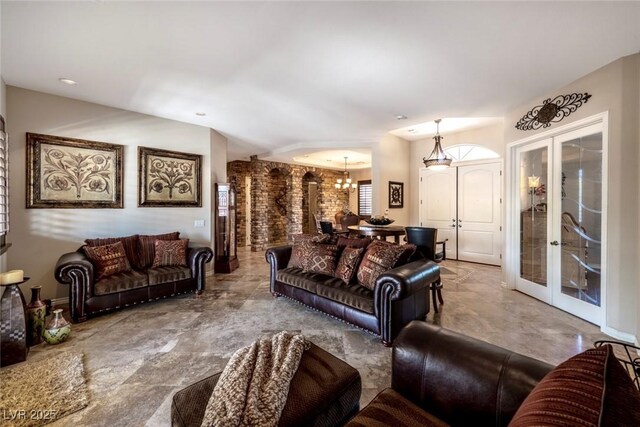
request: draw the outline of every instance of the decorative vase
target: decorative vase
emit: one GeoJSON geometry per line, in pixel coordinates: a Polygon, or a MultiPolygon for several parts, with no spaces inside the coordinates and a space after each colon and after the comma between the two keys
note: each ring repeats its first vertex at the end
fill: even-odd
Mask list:
{"type": "Polygon", "coordinates": [[[55,309],[51,318],[47,322],[43,335],[45,341],[49,344],[58,344],[64,342],[69,336],[71,332],[71,325],[62,315],[62,309],[55,309]]]}
{"type": "Polygon", "coordinates": [[[31,287],[31,300],[27,307],[27,344],[30,346],[36,345],[42,342],[42,337],[45,325],[46,311],[46,305],[40,298],[41,286],[31,287]]]}

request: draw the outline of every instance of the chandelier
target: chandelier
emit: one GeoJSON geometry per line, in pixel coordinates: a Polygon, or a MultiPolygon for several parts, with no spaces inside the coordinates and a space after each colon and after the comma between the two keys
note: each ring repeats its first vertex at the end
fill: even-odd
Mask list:
{"type": "Polygon", "coordinates": [[[428,158],[423,158],[423,161],[426,168],[433,170],[440,170],[445,169],[450,166],[453,158],[447,157],[441,146],[441,142],[442,138],[439,133],[439,124],[442,120],[440,119],[435,120],[437,128],[436,134],[434,138],[436,142],[433,150],[428,158]]]}
{"type": "Polygon", "coordinates": [[[352,179],[349,177],[349,173],[347,170],[347,158],[345,155],[345,165],[343,173],[343,178],[341,179],[339,178],[334,185],[336,189],[341,189],[348,190],[354,192],[357,187],[357,183],[352,183],[352,179]]]}

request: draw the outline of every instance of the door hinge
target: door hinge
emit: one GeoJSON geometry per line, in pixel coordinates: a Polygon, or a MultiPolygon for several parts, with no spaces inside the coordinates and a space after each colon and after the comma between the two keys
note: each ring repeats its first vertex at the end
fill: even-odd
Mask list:
{"type": "Polygon", "coordinates": [[[500,198],[500,204],[502,204],[502,198],[500,198]]]}
{"type": "Polygon", "coordinates": [[[502,170],[500,170],[500,176],[502,176],[502,170]]]}
{"type": "Polygon", "coordinates": [[[424,225],[422,224],[424,223],[420,222],[420,226],[424,225]]]}
{"type": "Polygon", "coordinates": [[[420,202],[421,206],[423,202],[421,198],[420,202]]]}
{"type": "Polygon", "coordinates": [[[502,226],[500,226],[499,229],[499,231],[502,231],[502,226]]]}
{"type": "Polygon", "coordinates": [[[502,254],[500,254],[500,259],[502,259],[502,254]]]}
{"type": "Polygon", "coordinates": [[[421,178],[420,176],[420,182],[424,181],[423,180],[422,176],[421,178]]]}

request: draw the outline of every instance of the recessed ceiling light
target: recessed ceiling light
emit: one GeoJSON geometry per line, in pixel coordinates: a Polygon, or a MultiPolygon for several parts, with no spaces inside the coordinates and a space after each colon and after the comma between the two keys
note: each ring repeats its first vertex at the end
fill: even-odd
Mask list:
{"type": "Polygon", "coordinates": [[[416,129],[408,129],[408,132],[411,133],[412,133],[416,132],[416,129]]]}
{"type": "Polygon", "coordinates": [[[407,118],[407,116],[403,115],[397,115],[396,118],[398,120],[406,120],[407,118]]]}
{"type": "Polygon", "coordinates": [[[62,83],[69,85],[76,85],[79,84],[75,81],[71,79],[65,78],[59,78],[58,80],[62,83]]]}
{"type": "Polygon", "coordinates": [[[195,114],[198,116],[206,116],[206,113],[202,112],[196,112],[195,114]]]}

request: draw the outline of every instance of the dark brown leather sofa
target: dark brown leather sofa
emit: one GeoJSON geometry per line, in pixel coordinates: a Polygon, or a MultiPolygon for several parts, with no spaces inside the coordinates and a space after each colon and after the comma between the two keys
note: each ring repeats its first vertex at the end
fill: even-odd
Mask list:
{"type": "Polygon", "coordinates": [[[390,270],[379,276],[373,291],[356,284],[347,284],[340,279],[322,274],[306,272],[297,267],[287,267],[292,251],[292,246],[282,246],[268,249],[265,256],[270,265],[270,291],[275,296],[284,296],[380,336],[385,345],[390,345],[403,326],[413,320],[425,318],[429,311],[429,285],[439,279],[439,267],[431,261],[422,260],[409,263],[390,270]]]}
{"type": "Polygon", "coordinates": [[[394,342],[392,357],[392,388],[385,389],[347,425],[351,427],[368,426],[507,426],[521,404],[535,386],[554,367],[545,363],[470,337],[423,322],[414,321],[404,328],[394,342]]]}
{"type": "Polygon", "coordinates": [[[204,290],[206,277],[205,264],[211,261],[213,254],[209,247],[188,248],[187,257],[188,267],[162,267],[117,274],[101,280],[96,284],[93,266],[80,248],[75,252],[65,254],[60,257],[55,268],[55,277],[58,282],[69,285],[69,301],[71,316],[74,322],[78,323],[86,321],[89,316],[102,312],[193,291],[200,293],[204,290]]]}

